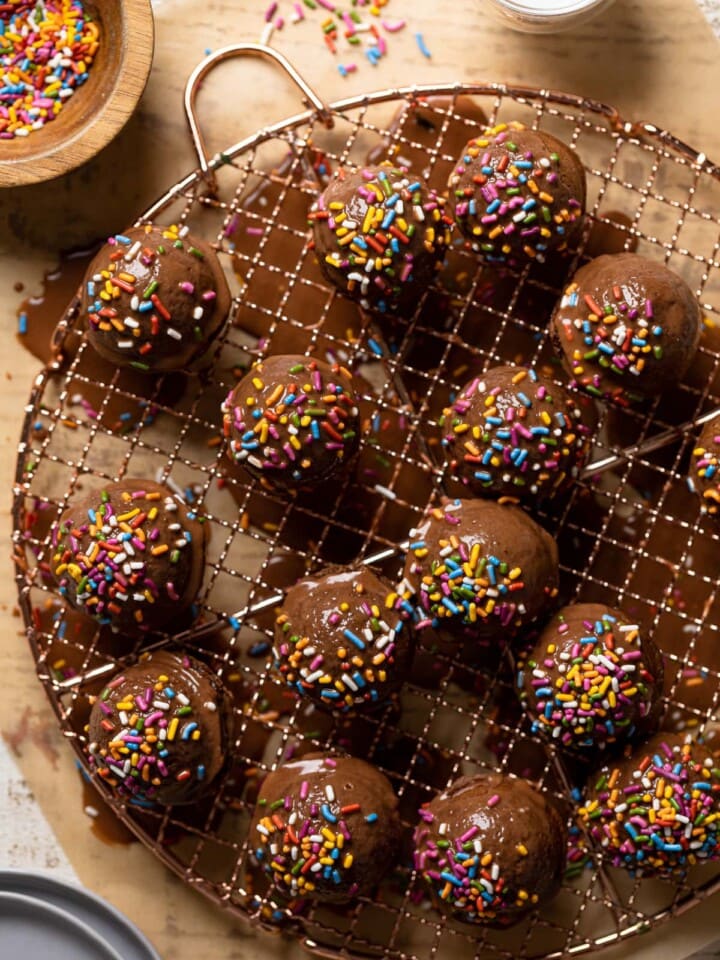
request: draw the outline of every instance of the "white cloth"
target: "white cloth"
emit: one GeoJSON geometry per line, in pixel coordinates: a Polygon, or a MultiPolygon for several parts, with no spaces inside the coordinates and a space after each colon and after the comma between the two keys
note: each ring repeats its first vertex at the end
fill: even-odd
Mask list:
{"type": "Polygon", "coordinates": [[[0,821],[0,868],[14,868],[46,872],[61,880],[78,883],[78,877],[57,841],[53,832],[34,799],[5,742],[0,738],[0,821]],[[18,824],[22,824],[22,829],[18,830],[18,824]]]}

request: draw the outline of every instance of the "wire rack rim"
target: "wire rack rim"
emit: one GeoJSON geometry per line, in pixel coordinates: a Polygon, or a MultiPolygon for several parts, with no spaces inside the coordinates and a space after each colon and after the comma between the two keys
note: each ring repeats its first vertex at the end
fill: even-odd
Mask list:
{"type": "MultiPolygon", "coordinates": [[[[684,163],[690,163],[698,172],[720,180],[720,168],[708,160],[706,156],[654,125],[625,122],[614,108],[582,97],[537,88],[496,83],[450,83],[406,86],[339,100],[329,106],[337,114],[390,101],[411,102],[425,97],[470,95],[508,97],[520,103],[546,103],[574,109],[605,119],[606,127],[597,131],[616,138],[624,138],[642,147],[650,140],[656,149],[675,151],[684,163]]],[[[595,939],[589,938],[583,943],[567,944],[562,950],[545,954],[546,960],[580,955],[611,944],[621,942],[648,928],[650,921],[656,922],[685,912],[701,900],[720,889],[720,878],[716,878],[688,895],[677,899],[667,908],[595,939]]],[[[170,851],[153,843],[152,852],[174,872],[216,904],[221,904],[238,916],[268,929],[273,929],[263,918],[236,903],[228,896],[219,897],[207,879],[192,876],[170,851]]],[[[258,131],[212,159],[209,167],[215,171],[229,160],[280,134],[288,134],[304,124],[313,124],[319,119],[317,111],[309,109],[258,131]]],[[[146,222],[189,188],[202,185],[204,181],[200,170],[194,170],[148,209],[138,222],[146,222]]],[[[16,573],[20,603],[27,626],[28,638],[37,657],[36,638],[30,616],[31,601],[27,570],[18,562],[16,573]]],[[[35,408],[55,370],[47,367],[34,379],[21,435],[27,438],[35,408]]],[[[28,489],[24,481],[28,479],[23,469],[27,461],[28,444],[19,443],[14,492],[14,515],[18,516],[28,489]]],[[[319,955],[329,957],[356,957],[361,955],[345,946],[338,950],[319,944],[312,937],[299,935],[298,939],[319,955]]],[[[141,824],[130,817],[123,806],[113,805],[114,812],[142,841],[145,836],[141,824]]],[[[51,695],[47,676],[40,676],[58,719],[64,725],[63,707],[59,698],[51,695]]],[[[575,117],[578,126],[593,129],[592,120],[586,116],[575,117]]],[[[76,738],[70,740],[78,754],[79,746],[76,738]]],[[[395,949],[389,956],[402,956],[395,949]]],[[[362,117],[357,125],[364,125],[362,117]]]]}

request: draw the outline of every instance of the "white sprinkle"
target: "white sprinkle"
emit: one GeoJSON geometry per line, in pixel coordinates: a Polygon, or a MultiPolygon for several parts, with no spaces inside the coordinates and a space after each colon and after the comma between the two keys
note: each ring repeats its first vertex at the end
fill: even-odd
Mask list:
{"type": "Polygon", "coordinates": [[[124,259],[127,261],[134,259],[134,258],[139,251],[141,247],[141,241],[138,240],[132,245],[125,255],[124,259]]]}

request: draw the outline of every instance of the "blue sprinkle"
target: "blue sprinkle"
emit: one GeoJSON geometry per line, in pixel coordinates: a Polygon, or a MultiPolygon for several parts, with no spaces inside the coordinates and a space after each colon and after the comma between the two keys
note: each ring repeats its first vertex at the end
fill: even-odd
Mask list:
{"type": "Polygon", "coordinates": [[[365,649],[365,645],[363,641],[354,633],[350,630],[346,628],[343,632],[343,635],[353,643],[358,649],[363,650],[365,649]]]}
{"type": "Polygon", "coordinates": [[[323,816],[328,822],[333,823],[337,823],[337,818],[332,812],[328,804],[323,804],[321,807],[321,812],[323,816]]]}
{"type": "Polygon", "coordinates": [[[415,37],[418,47],[420,51],[426,58],[431,59],[431,53],[427,47],[422,34],[416,32],[415,37]]]}

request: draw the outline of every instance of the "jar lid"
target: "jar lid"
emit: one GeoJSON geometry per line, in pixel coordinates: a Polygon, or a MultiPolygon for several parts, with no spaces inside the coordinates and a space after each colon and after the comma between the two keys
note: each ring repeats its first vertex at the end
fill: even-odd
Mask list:
{"type": "Polygon", "coordinates": [[[561,17],[591,9],[605,0],[498,0],[499,4],[512,12],[536,18],[540,20],[555,17],[561,17]]]}

